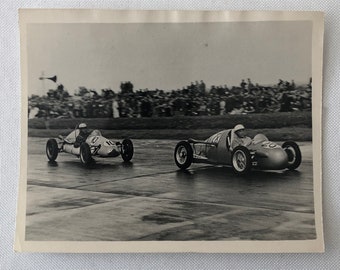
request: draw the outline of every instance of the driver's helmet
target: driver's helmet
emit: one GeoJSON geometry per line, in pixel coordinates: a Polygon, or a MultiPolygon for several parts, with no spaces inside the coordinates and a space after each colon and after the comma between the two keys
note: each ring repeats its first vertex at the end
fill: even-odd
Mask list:
{"type": "Polygon", "coordinates": [[[245,128],[242,124],[238,124],[234,127],[233,131],[236,132],[240,130],[244,130],[245,128]]]}
{"type": "Polygon", "coordinates": [[[78,126],[79,129],[86,129],[87,127],[86,123],[80,123],[78,126]]]}

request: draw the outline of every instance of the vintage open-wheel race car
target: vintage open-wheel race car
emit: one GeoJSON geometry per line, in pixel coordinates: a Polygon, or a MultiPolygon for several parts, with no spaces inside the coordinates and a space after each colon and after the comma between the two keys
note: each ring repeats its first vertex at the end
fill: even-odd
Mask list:
{"type": "Polygon", "coordinates": [[[234,130],[231,129],[218,132],[207,139],[203,141],[191,139],[181,141],[175,146],[174,157],[176,165],[181,169],[188,169],[192,163],[202,163],[231,166],[237,174],[247,174],[251,169],[272,170],[281,170],[285,169],[294,170],[300,166],[302,158],[299,146],[294,141],[286,141],[281,146],[274,142],[269,141],[265,135],[261,134],[256,135],[249,145],[245,146],[237,146],[231,149],[231,134],[234,130]]]}
{"type": "Polygon", "coordinates": [[[61,136],[57,138],[52,138],[47,141],[46,148],[46,152],[47,158],[51,161],[55,161],[57,158],[59,153],[63,152],[71,154],[79,157],[82,164],[87,165],[92,162],[94,157],[107,158],[118,157],[120,154],[124,162],[128,162],[132,159],[134,151],[133,142],[129,139],[125,139],[121,142],[114,142],[104,137],[99,130],[93,130],[87,137],[85,141],[78,146],[74,143],[75,139],[71,141],[61,136]]]}

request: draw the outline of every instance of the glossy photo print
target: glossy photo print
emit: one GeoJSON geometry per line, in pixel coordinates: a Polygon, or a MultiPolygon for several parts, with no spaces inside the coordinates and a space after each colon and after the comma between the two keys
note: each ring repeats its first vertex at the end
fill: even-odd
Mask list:
{"type": "Polygon", "coordinates": [[[270,252],[323,252],[322,206],[321,201],[321,149],[323,14],[319,12],[137,11],[91,10],[27,10],[20,10],[22,93],[21,170],[15,250],[29,252],[270,252]]]}

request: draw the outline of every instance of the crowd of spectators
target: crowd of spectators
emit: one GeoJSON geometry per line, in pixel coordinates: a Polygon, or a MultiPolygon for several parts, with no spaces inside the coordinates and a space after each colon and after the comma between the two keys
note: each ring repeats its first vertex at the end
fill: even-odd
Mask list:
{"type": "Polygon", "coordinates": [[[32,95],[29,99],[29,118],[41,117],[46,118],[73,118],[142,117],[156,117],[182,115],[189,116],[208,115],[243,114],[256,113],[281,112],[311,110],[311,79],[308,84],[296,86],[294,81],[287,81],[279,80],[277,84],[270,86],[255,84],[249,79],[241,81],[239,85],[230,87],[224,85],[207,87],[203,81],[196,81],[181,89],[166,91],[159,89],[144,89],[134,90],[132,82],[121,82],[120,91],[116,93],[110,89],[102,89],[100,93],[94,90],[80,87],[72,97],[61,84],[55,89],[48,91],[47,95],[42,96],[32,95]]]}

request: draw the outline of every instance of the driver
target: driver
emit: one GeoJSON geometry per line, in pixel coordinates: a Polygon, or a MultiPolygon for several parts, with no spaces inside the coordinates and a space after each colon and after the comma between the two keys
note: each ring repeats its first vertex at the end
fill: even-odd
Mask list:
{"type": "Polygon", "coordinates": [[[80,123],[78,126],[79,133],[76,138],[74,145],[75,148],[80,147],[81,143],[85,142],[87,138],[90,133],[87,127],[86,123],[80,123]]]}
{"type": "Polygon", "coordinates": [[[241,124],[237,124],[233,129],[231,135],[231,150],[232,150],[237,146],[241,145],[242,146],[247,146],[251,144],[252,143],[252,139],[250,137],[246,136],[246,134],[244,126],[241,124]]]}

